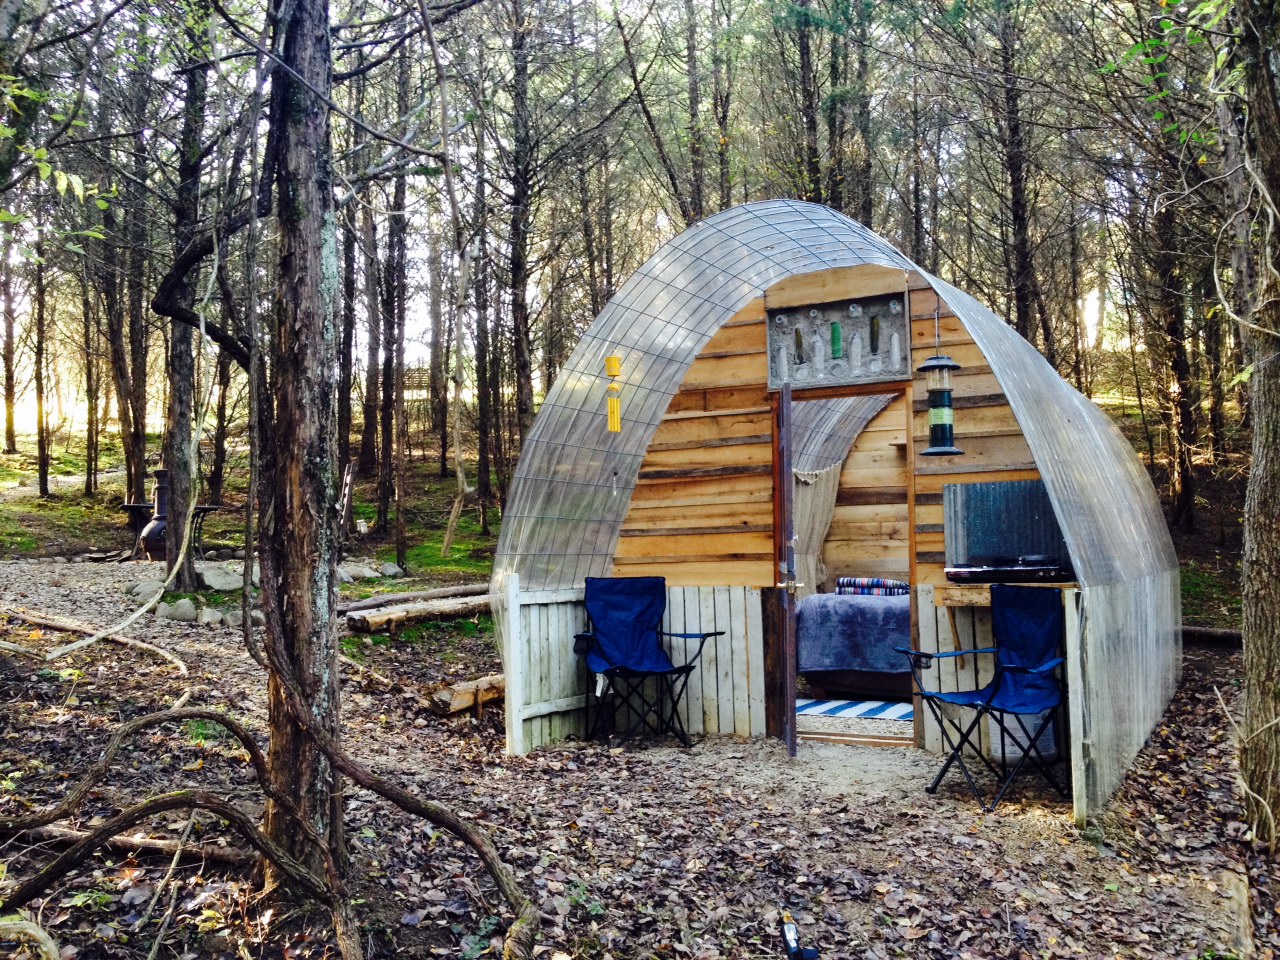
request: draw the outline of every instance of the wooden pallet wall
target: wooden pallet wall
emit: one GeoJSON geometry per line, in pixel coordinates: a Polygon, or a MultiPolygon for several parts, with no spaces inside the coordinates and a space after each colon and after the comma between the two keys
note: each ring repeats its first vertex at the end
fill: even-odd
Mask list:
{"type": "Polygon", "coordinates": [[[630,510],[621,530],[613,571],[616,576],[662,575],[673,586],[769,586],[773,584],[772,415],[766,386],[765,313],[759,299],[742,310],[715,334],[689,369],[651,443],[633,493],[630,510]]]}
{"type": "MultiPolygon", "coordinates": [[[[502,590],[504,670],[507,678],[507,750],[519,754],[587,732],[587,710],[599,708],[590,695],[594,680],[573,648],[574,635],[588,628],[582,589],[520,592],[518,578],[509,577],[502,590]]],[[[708,640],[691,676],[679,712],[690,735],[718,734],[751,737],[765,734],[765,671],[761,592],[755,588],[723,587],[669,587],[662,629],[672,633],[724,632],[708,640]]],[[[698,641],[670,637],[665,643],[674,663],[684,664],[697,652],[698,641]]]]}

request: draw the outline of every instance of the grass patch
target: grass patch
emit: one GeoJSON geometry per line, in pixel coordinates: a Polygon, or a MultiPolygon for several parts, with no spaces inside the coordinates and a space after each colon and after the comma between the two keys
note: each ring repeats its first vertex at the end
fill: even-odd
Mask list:
{"type": "Polygon", "coordinates": [[[197,743],[202,745],[207,742],[226,739],[229,735],[223,726],[217,723],[199,718],[188,720],[185,726],[185,731],[188,738],[197,743]]]}
{"type": "Polygon", "coordinates": [[[1181,568],[1181,581],[1182,615],[1185,623],[1203,626],[1239,629],[1241,623],[1242,605],[1240,590],[1233,576],[1190,559],[1181,568]]]}

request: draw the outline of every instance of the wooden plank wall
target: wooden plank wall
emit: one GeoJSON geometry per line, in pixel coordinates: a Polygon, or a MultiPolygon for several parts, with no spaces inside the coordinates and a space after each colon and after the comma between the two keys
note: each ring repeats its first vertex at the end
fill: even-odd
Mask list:
{"type": "Polygon", "coordinates": [[[613,572],[617,576],[662,575],[673,585],[688,586],[733,584],[757,587],[773,585],[772,418],[767,386],[764,304],[757,299],[716,332],[689,369],[651,443],[633,493],[630,510],[621,531],[613,572]]]}
{"type": "Polygon", "coordinates": [[[910,569],[906,397],[900,396],[874,418],[856,439],[844,464],[831,525],[824,543],[824,559],[827,569],[827,591],[834,589],[834,579],[839,576],[887,577],[907,581],[910,577],[910,569]]]}
{"type": "Polygon", "coordinates": [[[913,278],[911,295],[913,367],[917,367],[936,351],[934,312],[940,307],[940,349],[963,367],[953,375],[956,444],[964,455],[932,458],[919,455],[928,445],[927,390],[922,376],[913,381],[915,549],[911,583],[944,586],[943,488],[944,484],[1037,479],[1041,477],[1012,410],[984,356],[960,322],[918,276],[913,278]]]}
{"type": "MultiPolygon", "coordinates": [[[[586,696],[595,682],[572,647],[574,635],[588,628],[581,590],[554,591],[520,594],[518,590],[507,595],[504,652],[508,682],[508,750],[517,754],[586,733],[586,696]]],[[[681,703],[681,717],[690,735],[725,734],[746,737],[765,734],[764,641],[760,590],[746,587],[674,587],[668,589],[668,603],[663,622],[664,631],[676,633],[726,632],[708,640],[681,703]]],[[[698,641],[671,638],[667,642],[674,663],[683,664],[697,651],[698,641]]]]}
{"type": "Polygon", "coordinates": [[[586,629],[587,621],[582,589],[520,593],[517,580],[506,592],[503,604],[503,626],[504,670],[507,682],[507,751],[522,754],[538,746],[585,734],[585,695],[589,688],[589,675],[581,658],[573,652],[574,636],[586,629]]]}
{"type": "MultiPolygon", "coordinates": [[[[934,585],[926,584],[917,587],[915,592],[918,615],[918,650],[935,653],[986,648],[993,645],[990,607],[986,606],[940,606],[934,585]]],[[[937,659],[922,678],[927,688],[946,692],[980,688],[992,679],[995,658],[985,655],[937,659]]],[[[932,753],[948,753],[938,725],[931,712],[916,698],[917,745],[932,753]]],[[[980,732],[983,751],[990,750],[989,734],[985,726],[980,732]]],[[[957,715],[963,724],[973,717],[971,711],[959,711],[957,715]]]]}

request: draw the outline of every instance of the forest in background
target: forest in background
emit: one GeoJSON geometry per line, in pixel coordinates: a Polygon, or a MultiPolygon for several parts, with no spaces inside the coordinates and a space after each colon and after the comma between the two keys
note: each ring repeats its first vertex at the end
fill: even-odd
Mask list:
{"type": "MultiPolygon", "coordinates": [[[[337,184],[340,458],[379,480],[379,527],[396,516],[397,457],[432,455],[447,474],[453,431],[463,432],[481,501],[498,504],[542,391],[611,293],[664,241],[710,214],[745,201],[784,196],[826,204],[873,228],[922,266],[969,291],[1000,313],[1084,393],[1139,413],[1134,439],[1161,477],[1173,527],[1190,531],[1196,520],[1196,463],[1235,472],[1248,417],[1240,327],[1232,319],[1231,248],[1236,206],[1226,171],[1237,148],[1220,132],[1243,122],[1229,91],[1223,39],[1188,6],[1097,2],[1064,7],[1009,0],[976,3],[666,0],[631,5],[503,0],[436,5],[346,1],[334,4],[333,175],[337,184]]],[[[15,430],[82,433],[87,441],[85,492],[96,488],[96,439],[109,430],[125,438],[129,501],[146,501],[144,465],[161,457],[147,430],[173,438],[200,424],[200,474],[213,503],[221,496],[229,450],[245,447],[248,342],[256,319],[271,314],[275,221],[251,202],[255,171],[270,159],[262,78],[268,53],[257,3],[119,1],[42,4],[4,0],[0,142],[6,450],[15,450],[15,430]]],[[[166,441],[165,462],[190,455],[166,441]]]]}
{"type": "MultiPolygon", "coordinates": [[[[360,472],[377,481],[376,523],[404,550],[405,478],[411,444],[457,474],[456,518],[467,494],[470,451],[480,502],[499,502],[541,394],[598,308],[647,255],[681,229],[740,201],[783,196],[827,204],[880,231],[916,261],[985,300],[1083,391],[1137,408],[1137,441],[1158,473],[1174,530],[1195,528],[1198,472],[1248,470],[1242,545],[1243,719],[1236,734],[1246,837],[1274,855],[1280,802],[1280,385],[1272,373],[1280,321],[1280,262],[1273,236],[1280,186],[1280,9],[1264,0],[1083,4],[1060,10],[1017,0],[952,3],[537,4],[516,0],[392,3],[93,0],[0,0],[0,297],[4,307],[5,449],[15,450],[20,408],[35,417],[39,493],[48,494],[51,437],[78,430],[85,436],[84,493],[95,494],[99,444],[116,431],[125,449],[126,499],[145,500],[149,460],[170,469],[168,555],[180,557],[169,586],[186,591],[195,574],[180,538],[200,481],[216,497],[232,451],[249,451],[249,522],[261,564],[261,631],[246,617],[242,640],[265,681],[268,751],[255,762],[263,824],[211,793],[158,794],[122,810],[96,832],[109,835],[166,809],[205,810],[229,824],[262,854],[264,893],[302,895],[328,908],[338,949],[349,959],[365,953],[343,882],[350,864],[343,805],[349,783],[450,834],[476,854],[506,904],[505,956],[531,956],[541,915],[482,826],[380,776],[343,747],[335,616],[341,478],[360,472]]],[[[116,734],[187,718],[221,724],[254,756],[258,741],[227,712],[199,707],[139,716],[116,734]]],[[[7,893],[6,906],[22,906],[99,839],[91,836],[7,893]]],[[[75,791],[52,809],[0,823],[0,830],[50,823],[77,803],[75,791]]],[[[12,655],[41,655],[10,639],[12,655]]]]}

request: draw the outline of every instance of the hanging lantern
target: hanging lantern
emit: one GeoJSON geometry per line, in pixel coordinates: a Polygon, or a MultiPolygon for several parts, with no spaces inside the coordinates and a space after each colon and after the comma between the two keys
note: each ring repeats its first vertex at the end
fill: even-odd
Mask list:
{"type": "Polygon", "coordinates": [[[621,411],[620,386],[615,379],[621,375],[622,369],[622,358],[618,355],[611,355],[605,358],[605,371],[611,381],[608,386],[607,409],[607,428],[609,432],[617,433],[621,431],[621,411]]]}
{"type": "Polygon", "coordinates": [[[951,372],[962,367],[948,356],[936,354],[927,359],[917,370],[926,376],[929,418],[929,447],[921,452],[923,456],[944,456],[961,454],[964,452],[954,446],[954,414],[953,410],[951,372]]]}

